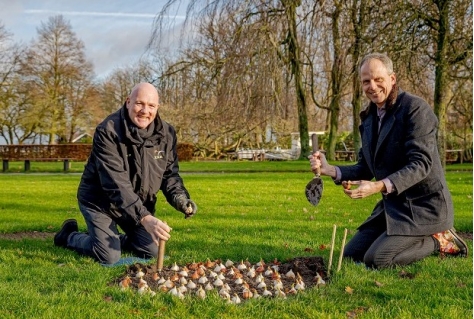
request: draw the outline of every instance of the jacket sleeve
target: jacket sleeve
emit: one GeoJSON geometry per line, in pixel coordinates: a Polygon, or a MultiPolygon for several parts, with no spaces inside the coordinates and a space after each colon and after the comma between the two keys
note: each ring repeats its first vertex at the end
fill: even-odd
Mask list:
{"type": "Polygon", "coordinates": [[[404,143],[403,146],[405,156],[406,164],[400,169],[387,176],[393,183],[398,193],[401,193],[422,181],[428,176],[433,168],[434,160],[438,159],[438,154],[436,137],[437,119],[435,115],[427,103],[418,99],[414,104],[409,108],[410,112],[406,114],[404,143]]]}
{"type": "Polygon", "coordinates": [[[98,127],[95,132],[94,143],[92,150],[99,176],[101,186],[108,197],[114,208],[134,219],[137,225],[138,225],[143,217],[150,214],[145,207],[139,197],[134,191],[126,165],[127,155],[121,147],[117,136],[111,134],[103,127],[98,127]]]}
{"type": "Polygon", "coordinates": [[[186,198],[190,198],[190,196],[179,173],[179,168],[177,150],[177,139],[176,134],[174,128],[170,125],[168,125],[168,129],[166,133],[169,140],[167,151],[167,166],[164,173],[162,181],[161,188],[160,188],[168,202],[171,205],[176,209],[178,209],[177,206],[176,198],[180,196],[185,196],[186,198]]]}

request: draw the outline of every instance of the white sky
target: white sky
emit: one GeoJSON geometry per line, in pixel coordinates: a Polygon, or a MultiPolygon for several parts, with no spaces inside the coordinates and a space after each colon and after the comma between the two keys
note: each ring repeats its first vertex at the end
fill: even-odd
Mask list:
{"type": "MultiPolygon", "coordinates": [[[[51,17],[61,14],[70,24],[77,37],[84,42],[87,57],[94,65],[95,74],[99,77],[105,76],[115,67],[127,66],[136,63],[143,53],[150,37],[153,20],[155,16],[162,8],[166,0],[0,0],[0,22],[9,33],[13,34],[12,39],[16,42],[29,44],[31,40],[37,38],[37,29],[51,17]]],[[[184,21],[184,17],[173,12],[177,23],[184,21]]],[[[185,6],[181,4],[181,11],[184,12],[185,6]]]]}

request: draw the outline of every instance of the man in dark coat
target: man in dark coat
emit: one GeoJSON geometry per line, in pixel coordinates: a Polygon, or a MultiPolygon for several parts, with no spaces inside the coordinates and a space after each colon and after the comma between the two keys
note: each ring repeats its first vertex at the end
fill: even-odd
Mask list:
{"type": "Polygon", "coordinates": [[[84,170],[77,194],[79,207],[87,225],[88,233],[79,233],[77,221],[73,219],[66,220],[54,239],[54,245],[68,248],[91,257],[104,264],[114,264],[120,259],[122,250],[127,250],[142,258],[156,257],[158,252],[158,240],[169,240],[171,228],[164,222],[154,216],[157,194],[161,190],[168,202],[176,209],[184,213],[187,219],[197,212],[197,207],[190,197],[179,174],[178,160],[176,148],[177,140],[174,128],[158,116],[159,96],[154,86],[148,83],[140,83],[134,87],[122,108],[110,115],[97,126],[94,136],[92,150],[84,170]],[[126,233],[120,235],[117,225],[126,233]]]}
{"type": "Polygon", "coordinates": [[[382,199],[376,205],[373,211],[344,249],[344,256],[352,259],[357,262],[364,262],[368,267],[379,268],[408,264],[428,256],[437,251],[447,254],[467,256],[468,248],[452,227],[454,216],[451,196],[447,186],[437,147],[436,136],[438,121],[430,106],[423,99],[398,89],[392,62],[386,55],[375,53],[365,56],[359,66],[360,77],[363,91],[370,100],[369,106],[361,114],[360,130],[362,145],[357,164],[348,166],[337,166],[329,165],[323,153],[317,152],[310,157],[311,170],[315,171],[319,167],[323,175],[331,176],[337,184],[343,184],[345,194],[354,199],[359,199],[378,193],[382,193],[382,199]],[[351,190],[351,185],[358,187],[351,190]]]}

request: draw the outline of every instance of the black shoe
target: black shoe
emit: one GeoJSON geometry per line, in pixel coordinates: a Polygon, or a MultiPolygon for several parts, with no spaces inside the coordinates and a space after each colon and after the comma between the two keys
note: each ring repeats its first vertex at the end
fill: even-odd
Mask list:
{"type": "Polygon", "coordinates": [[[463,240],[456,232],[454,228],[450,229],[433,235],[432,236],[439,241],[439,245],[440,253],[455,256],[467,257],[468,253],[468,246],[463,240]]]}
{"type": "Polygon", "coordinates": [[[78,230],[78,225],[76,220],[74,219],[68,219],[63,222],[61,229],[54,237],[54,245],[59,247],[63,247],[66,248],[67,246],[67,242],[69,235],[73,232],[77,232],[78,230]]]}
{"type": "Polygon", "coordinates": [[[466,243],[463,240],[456,232],[454,228],[453,228],[449,230],[449,231],[453,237],[453,239],[456,245],[458,246],[459,250],[458,255],[462,257],[467,257],[468,253],[468,247],[466,243]]]}

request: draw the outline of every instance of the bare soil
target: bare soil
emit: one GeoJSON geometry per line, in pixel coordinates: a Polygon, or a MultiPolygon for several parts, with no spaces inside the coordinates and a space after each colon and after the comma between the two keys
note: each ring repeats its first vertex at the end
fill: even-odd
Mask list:
{"type": "Polygon", "coordinates": [[[0,239],[14,240],[31,239],[51,239],[54,237],[55,233],[48,232],[32,231],[26,231],[28,232],[24,232],[6,233],[0,234],[0,239]]]}

